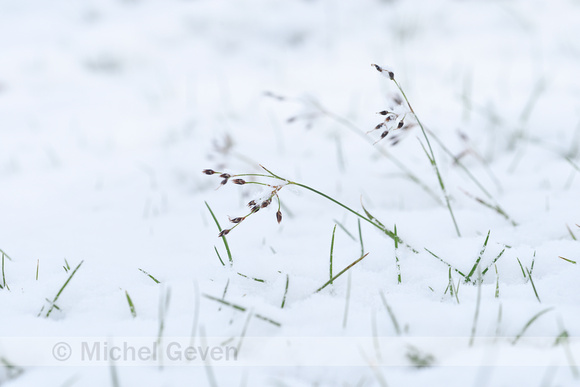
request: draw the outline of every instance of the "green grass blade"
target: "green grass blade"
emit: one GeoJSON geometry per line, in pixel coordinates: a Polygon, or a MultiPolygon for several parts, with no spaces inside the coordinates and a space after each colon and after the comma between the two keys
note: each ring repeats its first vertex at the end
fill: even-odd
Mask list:
{"type": "MultiPolygon", "coordinates": [[[[330,254],[329,271],[329,277],[331,280],[332,282],[333,272],[333,258],[334,244],[335,238],[336,224],[335,224],[332,235],[331,240],[330,254]]],[[[360,226],[360,221],[359,224],[360,226]]]]}
{"type": "Polygon", "coordinates": [[[218,251],[216,246],[214,246],[214,249],[219,260],[223,267],[224,265],[225,267],[225,264],[222,259],[218,251]]]}
{"type": "Polygon", "coordinates": [[[132,316],[134,319],[137,315],[135,307],[133,302],[127,290],[125,290],[125,293],[126,297],[129,307],[132,316]]]}
{"type": "Polygon", "coordinates": [[[452,269],[463,277],[465,278],[466,277],[464,273],[463,273],[447,262],[426,248],[423,248],[434,257],[443,263],[447,266],[452,269]]]}
{"type": "Polygon", "coordinates": [[[558,257],[564,260],[573,264],[577,264],[577,262],[573,260],[560,256],[558,257]]]}
{"type": "MultiPolygon", "coordinates": [[[[246,312],[247,308],[224,300],[207,294],[201,294],[206,298],[212,300],[221,304],[242,312],[246,312]]],[[[254,313],[254,317],[255,317],[279,327],[281,326],[281,324],[271,319],[256,313],[254,313]]]]}
{"type": "Polygon", "coordinates": [[[526,268],[528,275],[531,284],[535,295],[538,301],[541,303],[541,301],[537,292],[537,290],[533,281],[532,276],[530,270],[529,270],[526,268]]]}
{"type": "MultiPolygon", "coordinates": [[[[225,235],[221,237],[224,243],[227,253],[230,264],[230,266],[233,265],[233,260],[231,252],[225,235]]],[[[214,213],[211,208],[207,202],[204,202],[212,217],[220,233],[222,229],[214,213]]]]}
{"type": "Polygon", "coordinates": [[[492,265],[495,265],[498,260],[500,259],[504,252],[505,252],[506,248],[504,248],[492,261],[482,272],[482,276],[484,276],[492,265]]]}
{"type": "Polygon", "coordinates": [[[287,273],[286,278],[286,282],[285,289],[281,306],[282,310],[283,309],[285,305],[287,295],[289,284],[289,276],[287,273]]]}
{"type": "Polygon", "coordinates": [[[393,324],[396,333],[399,337],[401,335],[401,331],[400,326],[393,311],[390,306],[387,302],[386,297],[385,297],[383,292],[381,290],[380,294],[382,302],[387,311],[388,314],[393,324]]]}
{"type": "Polygon", "coordinates": [[[515,338],[512,343],[514,346],[517,342],[525,332],[533,323],[535,321],[541,316],[555,308],[551,307],[543,310],[539,312],[535,315],[526,323],[522,329],[515,338]]]}
{"type": "Polygon", "coordinates": [[[476,269],[479,264],[486,249],[490,234],[490,230],[489,229],[488,233],[478,257],[475,262],[471,270],[465,279],[465,282],[470,282],[471,280],[472,275],[474,274],[476,269]]]}
{"type": "Polygon", "coordinates": [[[361,256],[364,255],[364,245],[362,233],[360,218],[358,220],[357,218],[358,225],[359,239],[361,247],[361,256]]]}
{"type": "Polygon", "coordinates": [[[341,229],[354,241],[356,241],[356,239],[354,235],[350,232],[346,228],[342,223],[335,219],[332,220],[338,225],[338,227],[341,229]]]}
{"type": "Polygon", "coordinates": [[[524,278],[527,278],[526,274],[524,270],[523,265],[522,265],[520,260],[518,260],[520,259],[516,257],[517,260],[522,272],[524,278]]]}
{"type": "Polygon", "coordinates": [[[398,254],[398,246],[399,248],[398,240],[397,227],[395,223],[394,228],[394,233],[397,238],[394,239],[395,249],[395,253],[394,251],[396,265],[397,273],[397,283],[400,284],[402,283],[401,271],[399,259],[398,254]]]}
{"type": "Polygon", "coordinates": [[[145,274],[147,276],[155,282],[155,283],[160,284],[160,281],[158,280],[153,276],[146,271],[140,268],[138,268],[138,270],[145,274]]]}
{"type": "Polygon", "coordinates": [[[353,262],[335,276],[333,277],[323,285],[314,292],[314,293],[318,293],[338,278],[348,270],[354,266],[368,255],[370,253],[367,253],[362,256],[353,262]]]}
{"type": "Polygon", "coordinates": [[[72,279],[83,263],[85,261],[81,261],[77,266],[71,273],[52,301],[51,302],[51,306],[47,312],[46,316],[44,317],[49,317],[54,308],[58,308],[56,306],[56,302],[66,287],[72,279]]]}

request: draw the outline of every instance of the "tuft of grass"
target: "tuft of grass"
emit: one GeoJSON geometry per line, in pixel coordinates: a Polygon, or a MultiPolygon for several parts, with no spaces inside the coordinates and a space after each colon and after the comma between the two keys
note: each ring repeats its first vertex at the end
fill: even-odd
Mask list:
{"type": "Polygon", "coordinates": [[[125,295],[129,306],[130,312],[133,318],[135,318],[137,315],[135,307],[133,302],[127,290],[125,290],[125,295]]]}
{"type": "Polygon", "coordinates": [[[362,260],[370,253],[367,253],[362,256],[353,262],[348,266],[328,281],[314,292],[314,293],[318,293],[330,284],[335,280],[362,260]]]}
{"type": "Polygon", "coordinates": [[[138,268],[138,270],[145,274],[147,276],[155,282],[155,283],[160,284],[160,281],[158,280],[153,276],[146,271],[140,268],[138,268]]]}
{"type": "MultiPolygon", "coordinates": [[[[223,241],[224,245],[226,249],[230,265],[231,267],[233,264],[233,258],[225,235],[224,233],[221,237],[223,241]]],[[[217,227],[220,232],[221,235],[222,233],[222,229],[214,213],[211,208],[207,202],[204,202],[212,217],[217,227]]],[[[220,260],[221,262],[221,258],[220,256],[220,260]]]]}
{"type": "MultiPolygon", "coordinates": [[[[66,287],[72,279],[83,263],[84,261],[83,259],[76,267],[71,273],[70,275],[57,293],[53,300],[48,302],[51,304],[51,305],[45,316],[46,317],[48,318],[54,309],[59,309],[56,303],[62,293],[66,287]]],[[[43,312],[44,306],[39,313],[39,315],[43,312]]]]}
{"type": "Polygon", "coordinates": [[[512,342],[512,345],[515,345],[523,335],[528,328],[540,317],[544,314],[555,308],[551,307],[543,310],[534,315],[524,326],[522,329],[516,336],[512,342]]]}
{"type": "Polygon", "coordinates": [[[381,300],[391,320],[395,330],[396,334],[399,336],[401,335],[401,331],[400,326],[393,311],[390,306],[387,302],[386,297],[385,297],[383,292],[382,291],[380,292],[381,300]]]}
{"type": "Polygon", "coordinates": [[[445,295],[449,289],[450,295],[452,298],[454,295],[458,304],[460,303],[458,296],[458,289],[461,281],[460,279],[456,288],[454,284],[451,272],[452,268],[449,268],[448,277],[448,285],[445,291],[444,292],[445,295]]]}

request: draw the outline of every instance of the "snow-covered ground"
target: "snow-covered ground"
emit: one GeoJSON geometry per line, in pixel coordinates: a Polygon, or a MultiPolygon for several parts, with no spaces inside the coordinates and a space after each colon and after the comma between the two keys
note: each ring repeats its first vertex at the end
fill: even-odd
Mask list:
{"type": "MultiPolygon", "coordinates": [[[[58,1],[0,1],[0,248],[4,253],[0,286],[0,386],[183,386],[421,386],[564,386],[580,384],[580,243],[580,155],[580,2],[576,0],[533,1],[426,1],[109,0],[58,1]],[[207,168],[231,174],[266,174],[260,164],[279,176],[317,190],[360,213],[360,217],[315,192],[289,183],[280,188],[282,222],[276,223],[277,201],[246,219],[226,236],[233,265],[205,201],[225,229],[230,217],[248,215],[247,202],[266,197],[273,188],[257,185],[220,184],[223,178],[201,174],[207,168]],[[384,119],[377,111],[400,109],[408,125],[417,123],[405,102],[396,107],[397,85],[370,65],[374,63],[391,68],[427,132],[461,236],[455,229],[435,172],[426,155],[429,149],[419,126],[391,132],[377,144],[382,129],[366,134],[384,119]],[[233,361],[216,356],[181,362],[187,345],[199,351],[237,350],[233,361]],[[330,252],[335,224],[332,274],[336,275],[367,252],[366,257],[317,293],[330,278],[330,252]],[[411,247],[395,245],[369,213],[411,247]],[[133,360],[130,351],[149,348],[161,355],[133,360]],[[87,360],[87,348],[102,351],[87,360]]],[[[249,176],[248,181],[282,184],[276,179],[249,176]]]]}

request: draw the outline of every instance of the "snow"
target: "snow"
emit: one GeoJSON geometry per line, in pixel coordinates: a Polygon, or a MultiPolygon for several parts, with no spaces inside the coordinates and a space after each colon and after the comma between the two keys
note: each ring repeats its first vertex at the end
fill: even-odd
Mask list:
{"type": "Polygon", "coordinates": [[[22,0],[0,3],[0,249],[5,252],[4,277],[9,289],[0,289],[0,362],[0,384],[8,386],[183,385],[184,381],[201,386],[257,385],[288,386],[385,385],[575,385],[580,381],[579,266],[559,257],[579,261],[580,213],[579,205],[580,83],[578,76],[580,2],[571,0],[490,2],[480,1],[333,1],[86,0],[77,2],[22,0]],[[249,217],[227,235],[233,266],[205,203],[210,205],[222,227],[249,212],[246,203],[271,193],[271,188],[249,184],[240,186],[200,172],[207,168],[232,174],[265,173],[260,164],[281,177],[315,188],[364,215],[362,206],[419,252],[400,246],[396,252],[393,240],[362,219],[360,226],[366,257],[319,293],[314,292],[329,280],[329,252],[335,223],[333,275],[362,256],[357,217],[334,203],[296,185],[285,185],[279,192],[283,221],[276,222],[277,201],[249,217]],[[81,361],[79,343],[126,343],[138,347],[158,340],[162,319],[161,342],[205,347],[240,346],[236,363],[159,361],[81,361]],[[457,235],[433,170],[419,142],[426,145],[419,127],[394,131],[376,144],[381,131],[368,132],[385,118],[375,113],[392,109],[397,86],[370,66],[375,63],[393,72],[428,133],[462,235],[457,235]],[[449,294],[449,268],[424,249],[428,249],[465,274],[471,271],[489,231],[489,240],[473,282],[489,266],[479,288],[451,270],[458,296],[449,294]],[[492,196],[488,197],[433,139],[435,134],[492,196]],[[72,358],[56,360],[52,349],[60,341],[72,345],[72,358]],[[413,173],[435,194],[431,195],[406,177],[391,157],[413,173]],[[58,307],[45,317],[51,302],[80,261],[82,265],[55,302],[58,307]],[[517,226],[469,196],[500,205],[517,226]],[[418,369],[414,354],[433,363],[418,369]],[[208,295],[242,307],[244,311],[216,302],[208,295]],[[399,257],[402,283],[398,285],[395,254],[399,257]],[[125,292],[135,305],[136,317],[132,317],[125,292]],[[398,323],[398,330],[384,304],[383,295],[398,323]],[[391,146],[391,138],[402,133],[399,143],[391,146]],[[475,336],[470,344],[476,311],[475,336]]]}

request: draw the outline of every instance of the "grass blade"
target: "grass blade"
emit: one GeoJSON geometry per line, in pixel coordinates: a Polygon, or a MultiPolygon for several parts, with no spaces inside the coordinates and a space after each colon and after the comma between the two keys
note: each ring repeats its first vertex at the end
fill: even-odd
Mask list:
{"type": "MultiPolygon", "coordinates": [[[[224,300],[207,294],[201,294],[206,298],[215,301],[221,304],[242,312],[246,312],[247,308],[244,307],[224,300]]],[[[255,313],[254,314],[253,314],[255,317],[279,327],[281,326],[281,324],[271,319],[259,314],[255,313]]]]}
{"type": "Polygon", "coordinates": [[[397,283],[400,284],[402,283],[401,273],[400,264],[398,256],[398,248],[399,246],[398,241],[398,237],[396,223],[394,226],[394,233],[396,238],[394,240],[395,248],[395,252],[394,252],[396,264],[397,274],[397,283]]]}
{"type": "Polygon", "coordinates": [[[66,287],[72,279],[76,273],[83,263],[85,261],[81,261],[77,266],[71,273],[70,275],[51,302],[51,306],[47,312],[46,316],[44,317],[49,317],[54,308],[57,308],[56,303],[56,302],[66,287]]]}
{"type": "Polygon", "coordinates": [[[517,260],[521,269],[522,273],[524,278],[528,278],[527,277],[522,264],[521,265],[521,260],[520,262],[519,258],[516,257],[517,260]]]}
{"type": "Polygon", "coordinates": [[[144,270],[140,268],[137,269],[153,280],[153,281],[158,284],[161,282],[158,280],[150,274],[144,270]]]}
{"type": "Polygon", "coordinates": [[[551,307],[543,310],[539,312],[535,315],[526,323],[522,329],[515,338],[512,343],[514,346],[517,342],[533,322],[539,318],[539,317],[553,309],[553,307],[551,307]]]}
{"type": "Polygon", "coordinates": [[[577,262],[567,258],[560,256],[558,257],[564,260],[573,264],[577,264],[577,262]]]}
{"type": "Polygon", "coordinates": [[[134,318],[137,316],[135,307],[133,302],[127,290],[125,290],[125,293],[126,297],[130,310],[132,317],[134,318]]]}
{"type": "Polygon", "coordinates": [[[368,255],[370,253],[367,253],[362,256],[353,262],[335,276],[333,277],[323,285],[314,292],[314,293],[318,293],[331,283],[338,278],[348,270],[354,266],[368,255]]]}
{"type": "Polygon", "coordinates": [[[479,264],[486,249],[490,234],[490,230],[489,230],[486,238],[483,245],[478,257],[473,266],[471,270],[465,279],[465,282],[469,282],[471,281],[471,277],[475,272],[476,269],[479,264]]]}
{"type": "Polygon", "coordinates": [[[463,277],[465,278],[466,277],[465,274],[464,274],[453,266],[438,256],[426,248],[423,248],[434,257],[436,258],[447,266],[452,269],[463,277]]]}
{"type": "Polygon", "coordinates": [[[541,303],[541,301],[538,294],[534,283],[532,277],[530,270],[529,270],[526,268],[530,282],[533,288],[534,293],[538,301],[541,303]]]}
{"type": "Polygon", "coordinates": [[[504,248],[492,261],[482,272],[482,276],[484,276],[492,265],[496,265],[494,264],[500,259],[504,252],[505,252],[506,248],[504,248]]]}
{"type": "Polygon", "coordinates": [[[289,276],[287,273],[286,278],[286,284],[284,293],[282,302],[281,307],[283,309],[285,305],[286,299],[287,294],[289,285],[289,276]]]}
{"type": "MultiPolygon", "coordinates": [[[[333,230],[331,241],[330,254],[330,256],[329,271],[331,283],[332,285],[333,269],[333,257],[334,243],[335,239],[336,223],[333,229],[333,230]]],[[[359,224],[360,226],[360,221],[359,224]]]]}
{"type": "MultiPolygon", "coordinates": [[[[224,243],[227,253],[230,264],[230,266],[233,265],[233,260],[231,252],[225,235],[221,236],[221,237],[224,243]]],[[[223,231],[216,217],[211,208],[207,202],[204,202],[210,213],[220,233],[221,232],[223,231]]]]}
{"type": "Polygon", "coordinates": [[[482,280],[481,273],[480,271],[478,278],[479,276],[477,283],[478,288],[477,291],[477,296],[476,307],[474,317],[469,345],[470,347],[473,345],[475,337],[478,317],[479,315],[480,306],[481,302],[481,288],[482,280]]]}
{"type": "Polygon", "coordinates": [[[386,309],[393,324],[396,333],[399,337],[401,334],[401,330],[397,320],[394,313],[389,304],[388,304],[383,292],[381,290],[380,294],[382,302],[386,309]]]}

